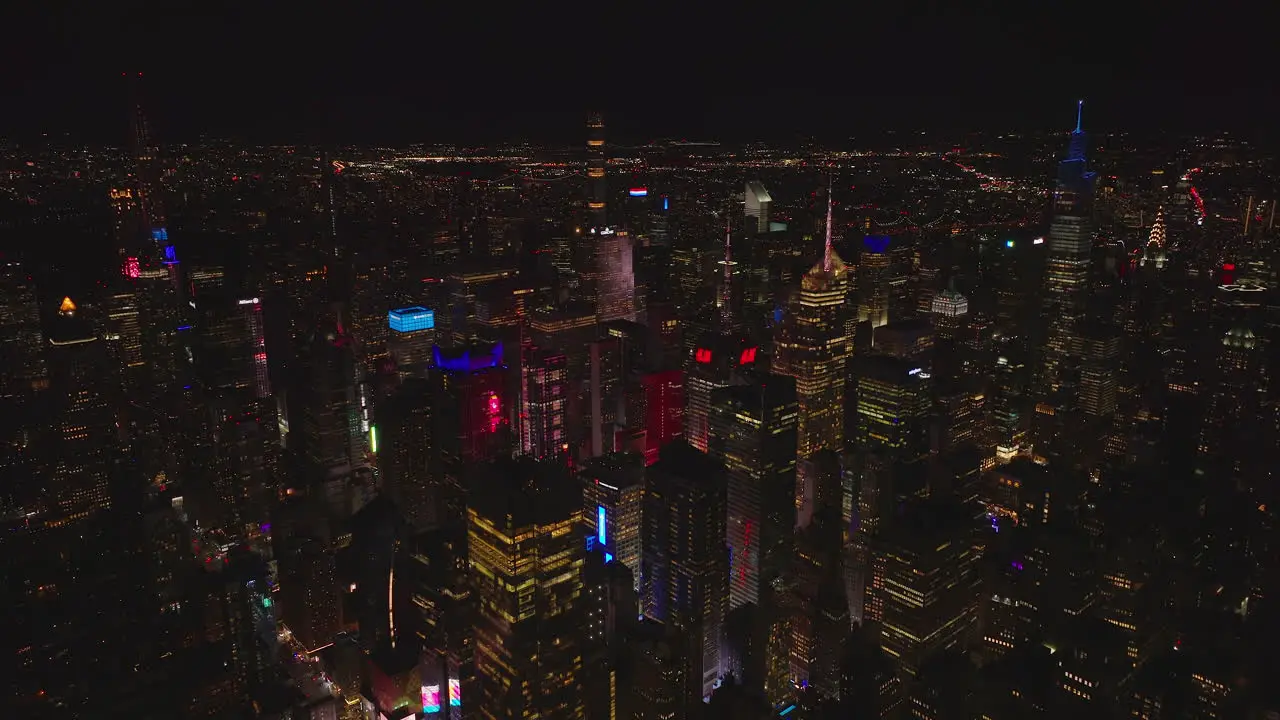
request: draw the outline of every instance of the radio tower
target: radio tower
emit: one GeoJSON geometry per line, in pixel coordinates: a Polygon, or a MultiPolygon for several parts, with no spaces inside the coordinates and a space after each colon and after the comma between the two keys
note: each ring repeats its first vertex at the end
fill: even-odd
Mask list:
{"type": "Polygon", "coordinates": [[[140,87],[142,72],[134,74],[122,73],[129,81],[131,116],[131,148],[134,164],[134,181],[144,232],[147,234],[142,243],[158,255],[163,254],[166,260],[172,259],[164,248],[168,246],[167,223],[160,188],[159,170],[157,166],[157,150],[152,141],[149,124],[142,106],[140,87]]]}

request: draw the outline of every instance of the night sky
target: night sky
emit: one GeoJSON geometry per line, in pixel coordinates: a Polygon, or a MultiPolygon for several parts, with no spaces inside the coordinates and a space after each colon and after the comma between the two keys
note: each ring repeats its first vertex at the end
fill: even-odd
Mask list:
{"type": "Polygon", "coordinates": [[[186,14],[171,10],[188,3],[120,3],[55,10],[42,3],[3,11],[4,42],[0,44],[0,138],[29,139],[46,132],[89,143],[121,143],[126,135],[124,71],[145,73],[147,107],[158,136],[172,143],[207,135],[259,142],[390,143],[496,140],[520,137],[577,143],[583,111],[596,106],[608,114],[611,140],[642,142],[656,137],[783,140],[804,132],[835,140],[878,128],[975,129],[1051,129],[1069,125],[1075,98],[1086,97],[1086,120],[1092,129],[1262,130],[1273,124],[1278,109],[1265,74],[1275,57],[1260,36],[1264,19],[1179,10],[1148,17],[1124,3],[892,3],[892,8],[791,12],[801,3],[776,3],[761,11],[749,3],[723,3],[713,12],[690,3],[572,4],[576,11],[550,10],[554,3],[415,3],[413,12],[368,9],[384,3],[350,3],[339,13],[322,3],[233,3],[186,14]]]}

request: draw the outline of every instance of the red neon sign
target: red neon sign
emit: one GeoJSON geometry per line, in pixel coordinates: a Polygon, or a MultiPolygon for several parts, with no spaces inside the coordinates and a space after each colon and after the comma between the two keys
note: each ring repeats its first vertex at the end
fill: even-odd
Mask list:
{"type": "Polygon", "coordinates": [[[1235,264],[1231,263],[1224,263],[1222,267],[1223,271],[1234,271],[1236,268],[1235,264]]]}
{"type": "Polygon", "coordinates": [[[757,347],[750,347],[743,350],[740,357],[740,365],[745,365],[753,363],[756,361],[757,347]]]}
{"type": "Polygon", "coordinates": [[[695,353],[695,360],[699,363],[710,363],[712,358],[712,353],[710,349],[698,348],[695,353]]]}

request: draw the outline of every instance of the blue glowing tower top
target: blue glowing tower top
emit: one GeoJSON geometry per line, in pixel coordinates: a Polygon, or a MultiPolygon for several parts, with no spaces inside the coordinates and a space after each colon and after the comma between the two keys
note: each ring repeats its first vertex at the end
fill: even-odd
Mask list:
{"type": "Polygon", "coordinates": [[[1059,164],[1058,178],[1060,183],[1075,187],[1092,182],[1094,174],[1086,171],[1087,134],[1082,130],[1082,120],[1083,100],[1079,100],[1077,107],[1077,123],[1075,128],[1071,133],[1066,157],[1059,164]]]}

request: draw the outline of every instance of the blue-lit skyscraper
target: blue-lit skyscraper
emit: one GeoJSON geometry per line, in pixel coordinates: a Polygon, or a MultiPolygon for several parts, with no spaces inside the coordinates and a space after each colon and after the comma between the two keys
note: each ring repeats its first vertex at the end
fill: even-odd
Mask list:
{"type": "Polygon", "coordinates": [[[1088,283],[1090,259],[1094,233],[1093,202],[1095,174],[1086,170],[1087,137],[1081,126],[1082,100],[1077,111],[1077,125],[1071,134],[1066,157],[1060,162],[1053,197],[1052,216],[1048,236],[1048,255],[1045,272],[1044,318],[1047,323],[1047,334],[1041,362],[1041,380],[1044,399],[1055,415],[1074,404],[1082,330],[1089,291],[1088,283]]]}
{"type": "Polygon", "coordinates": [[[435,342],[435,318],[434,311],[418,306],[414,306],[388,311],[388,351],[402,376],[423,375],[432,360],[432,348],[435,342]]]}
{"type": "Polygon", "coordinates": [[[634,579],[634,587],[638,592],[640,585],[644,483],[644,461],[640,454],[614,453],[590,459],[582,471],[584,529],[589,547],[603,546],[606,559],[618,560],[631,571],[634,579]]]}

